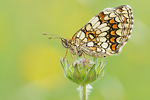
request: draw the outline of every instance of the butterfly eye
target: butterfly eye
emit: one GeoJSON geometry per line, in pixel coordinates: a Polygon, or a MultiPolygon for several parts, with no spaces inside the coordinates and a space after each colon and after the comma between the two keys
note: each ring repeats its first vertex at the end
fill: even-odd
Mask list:
{"type": "Polygon", "coordinates": [[[69,46],[68,45],[68,41],[66,40],[65,40],[65,45],[69,46]]]}
{"type": "Polygon", "coordinates": [[[62,43],[62,45],[66,48],[68,48],[68,40],[64,39],[61,39],[62,43]]]}

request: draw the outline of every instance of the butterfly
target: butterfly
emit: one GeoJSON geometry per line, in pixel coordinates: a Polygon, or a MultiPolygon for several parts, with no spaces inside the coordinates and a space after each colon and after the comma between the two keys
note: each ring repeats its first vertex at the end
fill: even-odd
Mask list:
{"type": "MultiPolygon", "coordinates": [[[[131,7],[127,5],[123,5],[115,8],[107,8],[103,10],[103,11],[96,15],[83,27],[75,33],[71,39],[65,39],[61,37],[54,35],[52,36],[57,36],[54,38],[60,38],[63,46],[68,50],[68,48],[71,53],[71,54],[76,55],[80,57],[81,55],[85,53],[87,55],[94,57],[99,57],[103,58],[104,57],[118,54],[121,50],[122,48],[127,42],[131,35],[132,30],[134,21],[131,7]]],[[[46,33],[43,34],[47,35],[46,33]]]]}

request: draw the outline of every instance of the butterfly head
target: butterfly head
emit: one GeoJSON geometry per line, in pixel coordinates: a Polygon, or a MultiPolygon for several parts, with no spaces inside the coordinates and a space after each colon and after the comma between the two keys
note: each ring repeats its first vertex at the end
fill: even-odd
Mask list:
{"type": "Polygon", "coordinates": [[[66,48],[69,48],[70,47],[70,43],[68,39],[61,38],[62,45],[66,48]]]}
{"type": "Polygon", "coordinates": [[[75,44],[74,46],[71,42],[71,38],[70,40],[66,39],[61,39],[62,43],[62,45],[66,48],[68,48],[73,55],[78,55],[80,57],[82,54],[82,50],[79,50],[78,46],[77,48],[75,44]]]}

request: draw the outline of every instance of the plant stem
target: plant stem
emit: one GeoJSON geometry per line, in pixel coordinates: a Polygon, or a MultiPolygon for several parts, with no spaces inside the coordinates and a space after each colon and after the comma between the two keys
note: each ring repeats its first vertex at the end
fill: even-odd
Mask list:
{"type": "Polygon", "coordinates": [[[86,97],[86,85],[82,85],[82,100],[87,100],[86,97]]]}

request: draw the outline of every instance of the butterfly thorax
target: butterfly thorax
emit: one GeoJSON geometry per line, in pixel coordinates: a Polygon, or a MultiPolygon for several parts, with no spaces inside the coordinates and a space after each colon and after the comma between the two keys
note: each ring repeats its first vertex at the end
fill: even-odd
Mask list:
{"type": "Polygon", "coordinates": [[[73,55],[76,55],[81,56],[82,55],[82,51],[79,46],[79,45],[76,44],[72,42],[72,39],[67,40],[69,39],[61,39],[62,43],[62,45],[66,48],[68,48],[73,55]]]}

